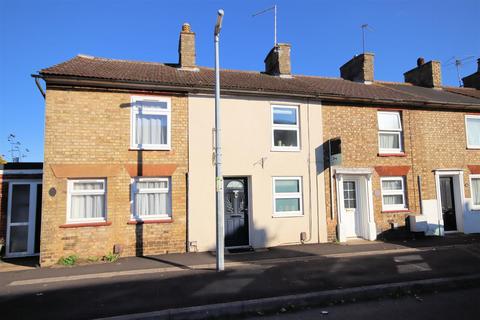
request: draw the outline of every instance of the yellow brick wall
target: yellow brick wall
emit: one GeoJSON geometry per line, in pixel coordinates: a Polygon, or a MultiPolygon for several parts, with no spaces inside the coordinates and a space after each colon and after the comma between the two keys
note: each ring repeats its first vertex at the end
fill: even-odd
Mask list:
{"type": "Polygon", "coordinates": [[[41,264],[45,266],[56,263],[60,257],[75,254],[81,257],[102,256],[112,251],[114,244],[121,244],[124,248],[123,255],[154,254],[185,251],[186,243],[186,179],[188,155],[187,137],[188,113],[188,99],[184,96],[172,96],[171,127],[171,151],[142,151],[130,150],[130,110],[131,96],[145,94],[129,92],[107,92],[92,90],[66,90],[51,87],[47,90],[45,136],[41,244],[41,264]],[[111,225],[93,227],[59,228],[66,223],[67,189],[67,178],[57,178],[51,167],[59,164],[117,165],[121,168],[117,174],[107,178],[107,220],[111,225]],[[124,166],[128,164],[138,165],[138,161],[144,164],[173,164],[178,165],[172,176],[172,214],[173,222],[152,224],[136,225],[126,224],[130,219],[130,188],[131,178],[124,166]],[[56,189],[56,195],[52,197],[48,193],[51,188],[56,189]]]}
{"type": "MultiPolygon", "coordinates": [[[[420,206],[417,177],[422,176],[422,200],[436,199],[435,178],[433,170],[445,168],[463,168],[465,184],[469,181],[469,172],[467,165],[480,165],[480,150],[467,150],[466,145],[465,122],[465,113],[434,110],[400,109],[402,116],[403,136],[405,157],[378,157],[378,137],[377,114],[379,108],[362,106],[323,104],[324,140],[327,144],[329,139],[340,136],[342,141],[342,167],[349,168],[373,168],[377,166],[411,166],[410,170],[406,176],[407,202],[411,213],[382,213],[382,206],[380,188],[380,178],[377,172],[373,171],[372,183],[375,221],[377,226],[377,232],[389,230],[391,221],[397,223],[401,226],[405,224],[405,218],[410,214],[419,214],[420,206]]],[[[335,186],[333,186],[334,194],[334,220],[330,214],[330,173],[328,167],[325,171],[326,208],[329,240],[334,240],[336,236],[337,216],[335,186]]],[[[465,189],[465,198],[470,197],[470,189],[467,183],[465,189]]]]}

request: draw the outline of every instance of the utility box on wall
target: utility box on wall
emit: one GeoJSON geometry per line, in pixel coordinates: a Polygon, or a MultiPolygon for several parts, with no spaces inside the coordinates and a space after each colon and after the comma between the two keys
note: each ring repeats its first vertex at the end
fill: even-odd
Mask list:
{"type": "Polygon", "coordinates": [[[341,140],[340,137],[335,137],[337,138],[330,139],[329,143],[330,155],[330,166],[338,166],[342,164],[341,140]]]}

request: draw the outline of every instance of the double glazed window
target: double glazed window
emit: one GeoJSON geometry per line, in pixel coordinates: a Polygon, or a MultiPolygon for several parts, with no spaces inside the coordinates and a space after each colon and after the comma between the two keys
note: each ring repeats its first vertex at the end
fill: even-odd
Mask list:
{"type": "Polygon", "coordinates": [[[142,220],[149,219],[167,219],[171,218],[171,197],[170,178],[137,178],[132,185],[133,207],[133,218],[142,220]]]}
{"type": "Polygon", "coordinates": [[[472,209],[476,210],[480,210],[480,175],[472,175],[470,176],[471,184],[471,189],[472,205],[472,209]]]}
{"type": "Polygon", "coordinates": [[[68,203],[67,222],[85,222],[106,221],[106,216],[105,196],[106,188],[106,183],[104,179],[99,179],[95,180],[68,180],[68,203]]]}
{"type": "Polygon", "coordinates": [[[382,112],[377,113],[379,133],[378,132],[379,140],[379,153],[387,154],[392,153],[402,153],[402,127],[400,113],[398,112],[382,112]]]}
{"type": "Polygon", "coordinates": [[[274,205],[274,216],[291,216],[302,215],[302,194],[301,177],[273,177],[274,205]]]}
{"type": "Polygon", "coordinates": [[[286,106],[272,105],[272,150],[281,151],[295,151],[299,150],[299,131],[298,106],[286,106]]]}
{"type": "Polygon", "coordinates": [[[468,115],[467,115],[465,119],[466,124],[467,146],[469,148],[476,149],[480,149],[480,116],[468,115]]]}
{"type": "Polygon", "coordinates": [[[405,210],[407,209],[405,193],[405,188],[404,177],[385,177],[381,179],[382,205],[383,210],[386,211],[405,210]]]}
{"type": "Polygon", "coordinates": [[[131,132],[131,148],[136,149],[163,150],[170,150],[171,132],[171,102],[169,98],[132,97],[131,132]]]}

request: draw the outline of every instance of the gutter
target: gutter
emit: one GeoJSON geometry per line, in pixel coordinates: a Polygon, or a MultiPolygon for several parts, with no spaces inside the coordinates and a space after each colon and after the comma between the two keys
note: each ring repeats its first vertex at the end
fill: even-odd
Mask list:
{"type": "Polygon", "coordinates": [[[45,100],[46,97],[46,94],[44,90],[39,81],[40,78],[44,79],[40,76],[36,75],[32,75],[32,76],[35,80],[35,82],[37,86],[37,87],[45,100]]]}
{"type": "MultiPolygon", "coordinates": [[[[480,103],[476,105],[460,103],[447,103],[429,102],[410,100],[382,99],[352,98],[339,95],[327,94],[313,94],[291,93],[269,91],[257,90],[233,89],[223,88],[221,93],[226,94],[270,97],[299,98],[335,102],[342,102],[366,104],[372,104],[397,106],[400,104],[408,107],[439,108],[459,111],[464,110],[480,110],[480,103]],[[460,110],[452,109],[453,106],[460,110]]],[[[49,84],[57,86],[76,87],[84,87],[118,89],[133,89],[161,91],[169,91],[191,93],[201,93],[214,94],[214,86],[193,86],[162,85],[160,84],[126,80],[106,80],[98,78],[76,77],[68,77],[53,75],[44,75],[40,74],[31,76],[35,78],[41,78],[49,84]]]]}

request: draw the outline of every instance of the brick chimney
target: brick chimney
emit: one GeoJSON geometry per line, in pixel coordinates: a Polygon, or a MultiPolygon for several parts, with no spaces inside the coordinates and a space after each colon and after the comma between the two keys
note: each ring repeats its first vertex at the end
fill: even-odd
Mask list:
{"type": "Polygon", "coordinates": [[[463,78],[462,79],[464,88],[465,87],[466,87],[478,89],[480,90],[480,58],[476,60],[478,65],[477,70],[477,72],[463,78]]]}
{"type": "Polygon", "coordinates": [[[374,78],[374,53],[363,53],[355,56],[350,60],[342,66],[341,65],[340,70],[341,78],[352,81],[358,82],[369,83],[373,82],[374,78]]]}
{"type": "Polygon", "coordinates": [[[191,26],[187,23],[182,24],[182,30],[180,33],[178,52],[179,52],[179,64],[180,68],[188,70],[196,70],[196,61],[195,38],[195,33],[191,31],[191,26]]]}
{"type": "Polygon", "coordinates": [[[435,61],[433,60],[425,63],[423,58],[417,58],[417,67],[404,73],[405,82],[418,86],[434,88],[442,86],[441,75],[441,65],[439,61],[435,61]]]}
{"type": "Polygon", "coordinates": [[[291,49],[291,45],[286,43],[278,43],[275,47],[270,50],[264,61],[265,65],[265,73],[272,75],[283,77],[291,77],[291,60],[290,55],[291,49]]]}

